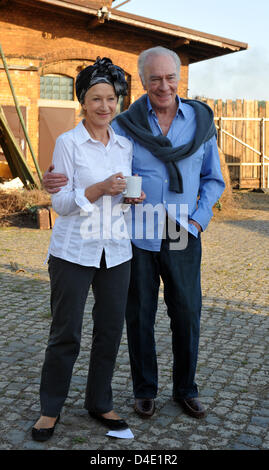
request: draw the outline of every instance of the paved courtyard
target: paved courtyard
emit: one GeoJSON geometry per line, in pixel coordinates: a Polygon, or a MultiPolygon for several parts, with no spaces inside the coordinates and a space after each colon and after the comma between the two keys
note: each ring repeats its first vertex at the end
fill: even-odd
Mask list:
{"type": "Polygon", "coordinates": [[[268,286],[269,268],[268,258],[269,248],[269,217],[262,217],[258,214],[249,219],[213,221],[202,237],[203,245],[202,277],[203,293],[203,304],[199,360],[197,378],[201,400],[207,409],[207,417],[202,420],[196,420],[185,415],[171,399],[171,340],[169,332],[169,323],[163,299],[160,293],[156,330],[159,371],[159,389],[156,414],[150,420],[142,420],[133,412],[133,398],[125,330],[122,340],[113,381],[115,408],[128,422],[135,439],[113,439],[106,436],[106,429],[90,419],[83,405],[91,339],[92,323],[91,319],[92,293],[88,298],[84,320],[81,351],[75,367],[69,395],[52,439],[45,443],[34,442],[31,438],[31,427],[39,415],[39,378],[50,324],[49,285],[47,267],[44,263],[50,235],[49,231],[11,227],[0,227],[0,326],[1,358],[0,381],[0,450],[44,450],[48,449],[65,450],[149,450],[264,450],[269,448],[269,384],[268,342],[269,310],[268,286]]]}

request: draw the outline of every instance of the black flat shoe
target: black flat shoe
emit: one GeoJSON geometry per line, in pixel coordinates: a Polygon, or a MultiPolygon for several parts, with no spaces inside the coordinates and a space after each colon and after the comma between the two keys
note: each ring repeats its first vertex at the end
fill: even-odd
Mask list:
{"type": "Polygon", "coordinates": [[[53,427],[49,428],[42,428],[38,429],[34,427],[32,429],[32,437],[35,441],[39,441],[42,442],[46,441],[50,438],[51,438],[54,432],[56,425],[58,422],[60,418],[60,415],[58,415],[58,416],[53,427]]]}
{"type": "Polygon", "coordinates": [[[89,415],[93,418],[97,420],[101,423],[107,427],[111,430],[121,430],[126,429],[129,427],[127,423],[122,419],[116,420],[112,419],[108,419],[97,413],[90,411],[88,411],[89,415]]]}

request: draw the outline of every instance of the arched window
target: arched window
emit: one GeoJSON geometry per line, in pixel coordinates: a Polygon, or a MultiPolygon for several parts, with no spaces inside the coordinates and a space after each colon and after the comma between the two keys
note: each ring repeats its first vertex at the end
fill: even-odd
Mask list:
{"type": "Polygon", "coordinates": [[[53,74],[49,74],[40,77],[40,98],[44,99],[61,100],[74,100],[74,94],[73,89],[74,87],[72,78],[66,76],[53,74]]]}

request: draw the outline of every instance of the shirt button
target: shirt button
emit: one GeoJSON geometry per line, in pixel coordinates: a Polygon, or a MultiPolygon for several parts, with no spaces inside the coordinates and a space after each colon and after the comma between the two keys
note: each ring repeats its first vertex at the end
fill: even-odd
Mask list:
{"type": "Polygon", "coordinates": [[[165,183],[168,183],[168,180],[166,178],[165,183]]]}

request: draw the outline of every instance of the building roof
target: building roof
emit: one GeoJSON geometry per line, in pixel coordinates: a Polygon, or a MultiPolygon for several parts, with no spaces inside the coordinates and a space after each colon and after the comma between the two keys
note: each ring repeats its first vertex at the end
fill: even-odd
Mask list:
{"type": "MultiPolygon", "coordinates": [[[[120,11],[116,8],[111,8],[110,11],[109,19],[106,18],[102,23],[98,23],[97,14],[101,4],[93,0],[16,0],[17,2],[26,4],[38,6],[42,8],[59,9],[63,10],[67,13],[86,15],[92,18],[92,29],[98,26],[107,27],[127,32],[134,32],[145,37],[149,37],[156,40],[156,44],[165,46],[177,52],[184,52],[189,58],[189,64],[212,58],[247,49],[249,44],[183,27],[120,11]]],[[[107,4],[110,2],[103,2],[107,4]]]]}
{"type": "Polygon", "coordinates": [[[190,63],[192,63],[238,51],[247,49],[248,45],[245,43],[218,36],[179,26],[127,13],[112,9],[112,15],[110,21],[117,23],[136,30],[140,29],[149,34],[155,35],[158,42],[163,41],[167,47],[176,51],[181,50],[187,53],[190,59],[190,63]]]}

